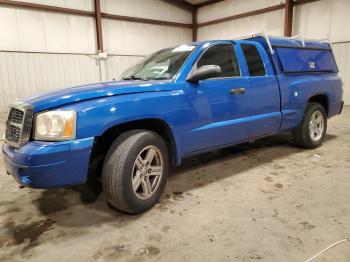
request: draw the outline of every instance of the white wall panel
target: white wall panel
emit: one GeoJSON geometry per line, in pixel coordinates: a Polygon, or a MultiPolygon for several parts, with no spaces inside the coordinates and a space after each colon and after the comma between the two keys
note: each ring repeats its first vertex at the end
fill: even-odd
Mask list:
{"type": "Polygon", "coordinates": [[[11,8],[3,7],[0,6],[0,40],[1,38],[0,45],[0,49],[7,50],[20,50],[19,31],[19,29],[17,19],[16,9],[11,8]]]}
{"type": "Polygon", "coordinates": [[[249,17],[245,18],[243,18],[235,20],[230,22],[232,24],[232,28],[233,32],[231,39],[235,37],[243,36],[247,35],[247,31],[251,32],[251,31],[250,27],[249,29],[245,28],[250,24],[251,18],[249,17]]]}
{"type": "Polygon", "coordinates": [[[20,48],[22,50],[24,49],[28,51],[39,51],[46,50],[46,45],[45,32],[43,24],[43,13],[38,11],[27,10],[23,10],[17,9],[17,19],[18,23],[20,48]]]}
{"type": "Polygon", "coordinates": [[[47,12],[5,7],[0,6],[0,50],[5,51],[51,52],[64,53],[88,53],[92,54],[96,52],[95,26],[93,17],[87,17],[47,12]]]}
{"type": "MultiPolygon", "coordinates": [[[[201,23],[218,19],[234,15],[234,1],[232,0],[228,0],[226,1],[220,2],[216,4],[210,5],[206,7],[198,9],[197,18],[198,23],[201,23]]],[[[243,1],[241,2],[245,2],[247,1],[243,1]]]]}
{"type": "Polygon", "coordinates": [[[293,34],[302,34],[306,38],[321,38],[330,37],[332,42],[346,41],[350,40],[350,19],[349,12],[350,14],[350,1],[346,0],[324,0],[297,6],[294,13],[293,26],[293,34]]]}
{"type": "Polygon", "coordinates": [[[169,21],[187,23],[192,24],[192,13],[174,5],[169,4],[169,21]]]}
{"type": "Polygon", "coordinates": [[[94,7],[94,5],[93,0],[20,0],[21,2],[25,2],[32,3],[48,5],[62,7],[76,9],[81,10],[92,11],[94,7]]]}
{"type": "Polygon", "coordinates": [[[192,13],[161,0],[101,0],[101,6],[102,12],[113,14],[128,16],[146,18],[167,21],[186,23],[192,23],[192,13]]]}
{"type": "MultiPolygon", "coordinates": [[[[350,27],[343,25],[350,25],[350,0],[323,0],[307,4],[299,5],[295,7],[293,23],[293,34],[301,34],[306,38],[324,38],[330,36],[332,42],[343,41],[348,41],[350,38],[350,27]]],[[[198,19],[199,23],[205,22],[263,8],[279,4],[280,0],[228,0],[202,8],[198,10],[198,19]]],[[[239,35],[246,35],[253,31],[260,30],[260,24],[264,24],[269,34],[283,34],[284,14],[284,10],[280,10],[265,14],[232,21],[235,25],[233,30],[244,33],[239,35]]],[[[216,28],[218,29],[218,35],[222,34],[219,23],[216,28]]],[[[205,29],[201,28],[199,34],[203,37],[205,29]]]]}
{"type": "Polygon", "coordinates": [[[104,49],[109,53],[120,54],[124,54],[125,50],[125,31],[124,23],[126,22],[121,21],[105,19],[102,20],[102,24],[104,43],[104,49]]]}
{"type": "Polygon", "coordinates": [[[153,52],[167,47],[176,45],[185,42],[190,42],[192,37],[192,30],[190,29],[165,26],[155,25],[150,25],[137,23],[127,22],[105,19],[103,19],[103,30],[105,50],[110,54],[137,55],[147,55],[153,52]]]}
{"type": "Polygon", "coordinates": [[[93,18],[80,16],[68,16],[68,22],[67,26],[68,36],[68,48],[67,53],[73,52],[74,53],[96,53],[97,48],[96,39],[96,35],[95,22],[93,18]]]}
{"type": "Polygon", "coordinates": [[[306,38],[314,38],[319,39],[327,37],[330,31],[331,19],[331,12],[333,0],[329,1],[319,1],[307,4],[296,6],[293,19],[293,35],[301,34],[306,38]],[[320,16],[322,13],[322,19],[320,16]]]}
{"type": "Polygon", "coordinates": [[[173,46],[184,43],[192,42],[192,30],[190,29],[174,27],[170,29],[169,30],[169,46],[173,46]]]}
{"type": "Polygon", "coordinates": [[[262,14],[226,22],[207,26],[201,27],[199,28],[198,37],[199,40],[214,39],[231,39],[244,36],[261,31],[261,25],[264,25],[266,30],[272,35],[283,35],[283,29],[284,13],[281,9],[276,11],[270,12],[267,14],[262,14]]]}
{"type": "Polygon", "coordinates": [[[221,2],[202,8],[198,9],[198,22],[201,23],[218,19],[235,15],[267,7],[275,5],[280,4],[281,0],[228,0],[221,2]]]}
{"type": "MultiPolygon", "coordinates": [[[[118,77],[123,71],[146,55],[160,49],[191,41],[192,33],[191,29],[134,23],[103,19],[103,36],[104,46],[109,56],[107,60],[101,62],[101,68],[96,57],[96,37],[94,18],[89,17],[0,6],[0,112],[6,111],[8,104],[16,99],[33,95],[44,91],[105,80],[111,80],[118,77]]],[[[191,12],[181,9],[161,0],[101,0],[102,11],[107,13],[185,23],[192,23],[192,18],[191,12]]],[[[21,1],[90,11],[94,10],[93,0],[21,0],[21,1]]]]}
{"type": "Polygon", "coordinates": [[[332,44],[338,65],[344,84],[344,100],[346,104],[350,104],[350,42],[349,44],[350,38],[350,1],[346,0],[324,0],[298,6],[297,6],[294,13],[293,24],[293,34],[300,34],[306,38],[317,38],[315,39],[329,38],[333,42],[345,42],[347,43],[332,44]]]}
{"type": "Polygon", "coordinates": [[[337,62],[340,73],[341,76],[344,83],[344,100],[345,104],[350,105],[350,43],[340,43],[338,44],[334,44],[333,47],[334,52],[337,62]]]}
{"type": "Polygon", "coordinates": [[[348,0],[331,0],[333,1],[331,18],[330,37],[333,43],[334,42],[345,41],[349,41],[350,39],[350,14],[350,1],[348,0]]]}
{"type": "MultiPolygon", "coordinates": [[[[42,92],[78,85],[92,83],[100,81],[100,69],[98,63],[97,56],[87,55],[63,54],[18,53],[14,52],[0,52],[0,111],[1,112],[7,112],[8,104],[22,98],[31,96],[42,92]]],[[[143,56],[110,56],[104,61],[106,69],[104,79],[107,81],[117,79],[123,71],[143,58],[143,56]]]]}
{"type": "MultiPolygon", "coordinates": [[[[44,30],[45,38],[46,50],[49,52],[54,52],[65,51],[69,50],[69,41],[67,41],[69,36],[68,33],[68,16],[56,13],[48,13],[50,14],[43,13],[44,25],[44,30]]],[[[44,49],[40,49],[37,51],[44,50],[44,49]]]]}
{"type": "Polygon", "coordinates": [[[124,28],[125,36],[125,48],[124,50],[125,54],[131,54],[146,55],[157,50],[164,48],[169,46],[169,31],[168,27],[156,25],[147,25],[136,23],[130,23],[124,22],[125,30],[124,28]]]}
{"type": "Polygon", "coordinates": [[[96,60],[86,55],[55,54],[22,53],[10,52],[0,52],[0,112],[7,111],[7,105],[17,99],[33,95],[45,91],[81,84],[95,82],[99,81],[99,72],[96,60]]]}
{"type": "MultiPolygon", "coordinates": [[[[344,99],[346,104],[350,104],[350,28],[350,0],[322,0],[306,4],[296,6],[294,11],[293,24],[293,35],[300,34],[305,38],[310,38],[323,39],[329,37],[332,42],[347,42],[333,45],[336,58],[344,84],[344,99]]],[[[235,20],[227,22],[203,27],[199,28],[198,35],[199,40],[233,38],[247,35],[253,32],[260,31],[260,24],[264,25],[269,35],[283,35],[284,28],[284,10],[273,11],[268,13],[235,20]]],[[[228,0],[199,9],[198,18],[199,22],[204,22],[234,15],[270,6],[279,4],[281,0],[249,0],[245,1],[239,0],[228,0]]]]}
{"type": "MultiPolygon", "coordinates": [[[[86,53],[91,54],[96,53],[95,23],[93,18],[49,12],[29,10],[18,8],[0,6],[0,46],[0,50],[9,51],[45,52],[66,53],[86,53]]],[[[144,55],[157,49],[184,42],[191,41],[191,29],[134,23],[103,19],[104,41],[107,51],[116,54],[137,54],[144,55]]],[[[161,0],[102,0],[101,4],[104,12],[108,13],[142,17],[184,23],[192,23],[192,13],[161,0]]],[[[93,10],[93,0],[77,0],[73,1],[63,0],[27,0],[27,2],[74,8],[85,10],[93,10]]]]}
{"type": "Polygon", "coordinates": [[[143,56],[110,56],[106,61],[106,69],[107,67],[106,74],[106,80],[109,80],[118,79],[119,77],[126,69],[135,64],[143,58],[143,56]]]}

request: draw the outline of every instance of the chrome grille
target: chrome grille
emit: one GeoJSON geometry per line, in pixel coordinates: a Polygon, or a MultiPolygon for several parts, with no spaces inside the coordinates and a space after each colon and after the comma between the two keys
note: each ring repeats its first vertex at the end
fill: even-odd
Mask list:
{"type": "Polygon", "coordinates": [[[24,112],[20,110],[15,108],[11,108],[10,111],[8,121],[19,124],[23,124],[24,112]]]}
{"type": "Polygon", "coordinates": [[[14,105],[10,107],[8,118],[6,124],[6,133],[5,142],[14,147],[18,148],[25,144],[25,143],[29,141],[31,132],[33,112],[33,108],[31,105],[21,102],[19,102],[14,105]]]}
{"type": "Polygon", "coordinates": [[[9,142],[18,143],[20,142],[21,132],[22,131],[19,127],[9,124],[7,126],[6,134],[6,138],[9,142]]]}

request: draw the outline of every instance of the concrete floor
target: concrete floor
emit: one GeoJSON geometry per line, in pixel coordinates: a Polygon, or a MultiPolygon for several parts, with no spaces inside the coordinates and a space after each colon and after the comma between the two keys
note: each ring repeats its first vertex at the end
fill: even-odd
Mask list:
{"type": "MultiPolygon", "coordinates": [[[[186,160],[182,167],[174,169],[160,203],[150,211],[138,216],[125,215],[109,208],[98,186],[86,185],[67,189],[47,190],[19,189],[13,179],[6,175],[1,158],[0,160],[0,261],[216,261],[304,261],[331,244],[350,235],[350,107],[346,107],[342,116],[330,119],[327,140],[321,148],[314,150],[304,150],[292,146],[286,137],[276,137],[259,141],[254,144],[238,146],[186,160]]],[[[350,262],[350,242],[346,242],[330,250],[316,261],[350,262]]]]}

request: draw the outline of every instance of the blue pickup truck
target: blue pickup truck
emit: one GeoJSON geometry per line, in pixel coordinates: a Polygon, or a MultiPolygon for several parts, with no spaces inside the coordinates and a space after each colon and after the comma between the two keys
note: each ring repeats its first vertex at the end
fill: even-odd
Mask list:
{"type": "Polygon", "coordinates": [[[3,152],[7,173],[13,176],[20,185],[35,188],[53,188],[85,183],[90,173],[99,176],[108,202],[119,210],[130,213],[138,213],[149,209],[158,201],[165,186],[170,164],[180,165],[182,158],[276,134],[288,130],[292,131],[296,145],[306,148],[316,148],[324,141],[327,127],[327,119],[342,112],[342,83],[331,47],[327,42],[301,41],[293,39],[257,35],[242,40],[210,41],[185,44],[159,51],[147,57],[123,73],[119,80],[75,87],[52,92],[18,101],[9,108],[3,152]]]}

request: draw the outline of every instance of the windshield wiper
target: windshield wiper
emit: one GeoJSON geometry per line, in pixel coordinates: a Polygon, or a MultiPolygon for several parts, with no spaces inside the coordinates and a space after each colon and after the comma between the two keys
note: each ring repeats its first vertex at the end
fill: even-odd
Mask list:
{"type": "Polygon", "coordinates": [[[153,77],[149,79],[154,80],[168,80],[172,78],[170,77],[171,78],[167,77],[163,76],[165,77],[153,77]]]}
{"type": "Polygon", "coordinates": [[[130,76],[121,78],[124,80],[140,80],[147,81],[150,79],[143,77],[139,77],[132,75],[130,76]]]}

